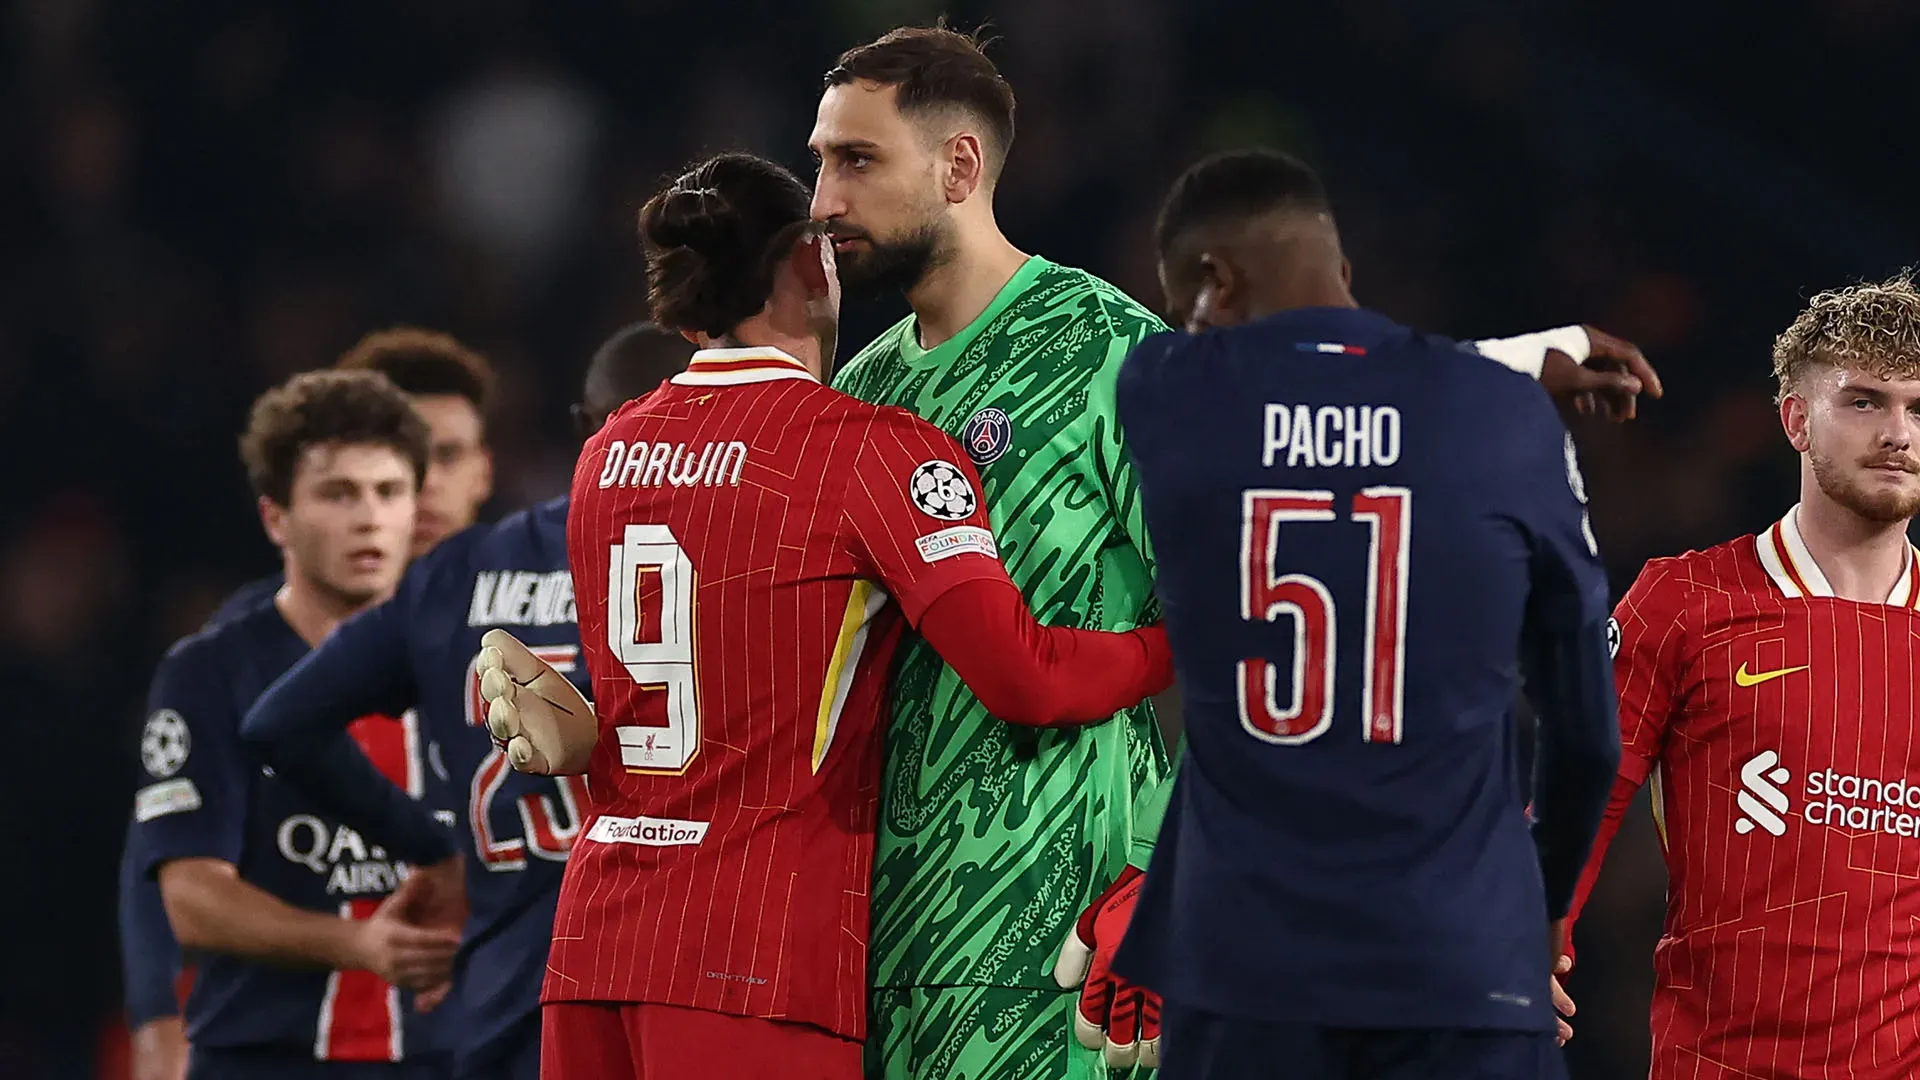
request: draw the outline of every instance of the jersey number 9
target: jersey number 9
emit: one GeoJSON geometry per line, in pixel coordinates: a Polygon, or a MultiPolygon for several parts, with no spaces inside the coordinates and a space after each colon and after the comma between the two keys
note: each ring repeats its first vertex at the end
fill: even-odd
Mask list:
{"type": "Polygon", "coordinates": [[[611,547],[607,625],[609,649],[641,690],[634,700],[637,714],[650,723],[614,726],[623,765],[630,773],[682,773],[699,751],[700,732],[694,658],[694,601],[697,581],[694,567],[669,526],[628,524],[620,544],[611,547]]]}
{"type": "MultiPolygon", "coordinates": [[[[1323,735],[1333,726],[1338,605],[1325,583],[1307,574],[1276,574],[1278,535],[1282,523],[1326,522],[1336,519],[1333,492],[1255,489],[1245,491],[1241,548],[1241,616],[1252,621],[1291,619],[1294,639],[1290,691],[1285,703],[1279,699],[1279,665],[1262,658],[1243,659],[1236,665],[1239,713],[1243,729],[1265,742],[1301,746],[1323,735]]],[[[1365,716],[1362,738],[1367,742],[1400,743],[1402,736],[1405,613],[1412,495],[1405,487],[1370,487],[1354,495],[1350,518],[1370,525],[1363,693],[1365,716]]]]}

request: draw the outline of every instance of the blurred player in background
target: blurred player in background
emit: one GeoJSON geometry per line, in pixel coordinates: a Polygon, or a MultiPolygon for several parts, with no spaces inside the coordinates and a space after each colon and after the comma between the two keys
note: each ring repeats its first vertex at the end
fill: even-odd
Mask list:
{"type": "Polygon", "coordinates": [[[341,358],[335,366],[348,370],[369,370],[382,373],[409,398],[428,426],[430,441],[427,473],[419,492],[412,541],[412,555],[424,555],[445,538],[474,524],[480,508],[492,494],[493,462],[485,437],[485,420],[496,380],[489,361],[447,334],[403,326],[367,335],[341,358]]]}
{"type": "MultiPolygon", "coordinates": [[[[485,417],[493,393],[494,373],[486,359],[447,334],[403,326],[367,334],[336,363],[337,368],[378,371],[404,392],[429,426],[429,465],[417,502],[411,554],[421,555],[444,537],[473,523],[491,492],[493,462],[485,440],[485,417]]],[[[156,883],[138,869],[142,857],[131,845],[132,826],[122,860],[119,910],[126,1003],[138,1080],[176,1080],[184,1068],[187,1049],[177,1008],[191,978],[183,970],[179,947],[171,937],[156,883]]],[[[255,607],[283,585],[284,574],[276,572],[237,588],[209,620],[209,627],[255,607]]]]}
{"type": "MultiPolygon", "coordinates": [[[[416,1019],[406,993],[446,986],[459,933],[439,897],[458,894],[444,880],[458,870],[451,860],[400,882],[401,869],[389,855],[313,807],[249,757],[239,740],[240,719],[259,692],[346,617],[390,594],[407,562],[415,491],[426,468],[427,432],[404,395],[375,373],[331,371],[301,374],[257,400],[240,444],[266,531],[282,552],[286,584],[256,607],[175,645],[156,671],[140,751],[148,782],[136,795],[134,842],[148,874],[156,874],[176,939],[200,959],[187,1009],[191,1077],[433,1077],[443,1068],[429,1030],[416,1019]]],[[[366,716],[355,723],[355,739],[381,770],[417,796],[425,790],[426,767],[416,733],[389,716],[366,716]]]]}
{"type": "MultiPolygon", "coordinates": [[[[470,912],[451,1005],[458,1026],[449,1032],[456,1080],[537,1080],[539,1073],[539,997],[563,866],[589,804],[582,777],[535,777],[513,771],[485,731],[474,659],[486,630],[506,626],[549,664],[584,685],[565,542],[568,499],[562,497],[454,535],[410,568],[394,598],[348,621],[264,693],[245,718],[242,735],[287,783],[368,838],[406,859],[432,859],[441,844],[429,809],[371,770],[347,735],[357,716],[416,710],[421,730],[454,788],[470,912]]],[[[685,367],[689,348],[682,338],[643,324],[617,333],[593,356],[576,413],[596,429],[608,414],[685,367]]]]}
{"type": "Polygon", "coordinates": [[[1648,781],[1670,877],[1664,934],[1656,950],[1651,1022],[1653,1080],[1731,1080],[1736,1077],[1879,1080],[1920,1076],[1920,709],[1920,563],[1907,537],[1920,495],[1920,290],[1904,277],[1818,294],[1774,344],[1782,426],[1801,459],[1800,501],[1769,529],[1707,550],[1649,562],[1617,608],[1615,626],[1624,756],[1599,842],[1581,884],[1583,902],[1624,812],[1641,784],[1648,781]]]}
{"type": "Polygon", "coordinates": [[[1299,1080],[1433,1077],[1533,1080],[1562,1072],[1548,990],[1557,942],[1547,923],[1565,916],[1619,756],[1606,626],[1608,594],[1570,437],[1548,396],[1530,380],[1447,339],[1417,334],[1357,305],[1324,191],[1310,168],[1280,153],[1246,150],[1203,160],[1175,182],[1159,221],[1168,306],[1199,333],[1156,336],[1137,349],[1120,374],[1117,397],[1160,562],[1157,586],[1178,658],[1187,745],[1162,835],[1117,963],[1122,975],[1165,996],[1165,1075],[1240,1080],[1273,1075],[1276,1061],[1299,1080]],[[1536,825],[1529,837],[1515,741],[1516,642],[1541,716],[1536,825]]]}
{"type": "MultiPolygon", "coordinates": [[[[541,729],[494,726],[515,747],[556,731],[529,763],[563,773],[588,765],[594,812],[568,859],[544,994],[543,1075],[548,1080],[791,1077],[844,1080],[859,1076],[867,1000],[868,897],[880,750],[878,728],[893,651],[905,626],[916,626],[1008,720],[1037,724],[1093,721],[1166,686],[1164,637],[1156,627],[1119,635],[1041,628],[1000,564],[972,469],[953,440],[903,410],[873,407],[822,386],[840,300],[830,247],[808,217],[808,189],[777,164],[732,153],[705,162],[650,199],[640,214],[653,318],[700,344],[685,374],[616,413],[586,445],[575,473],[568,538],[594,706],[508,690],[490,708],[539,718],[541,729]]],[[[507,638],[516,683],[565,688],[507,638]]]]}
{"type": "MultiPolygon", "coordinates": [[[[489,361],[448,334],[412,327],[396,327],[367,334],[335,362],[336,369],[378,371],[406,394],[427,425],[430,440],[428,470],[418,496],[416,518],[410,546],[412,556],[423,555],[444,538],[473,524],[492,491],[493,458],[485,439],[485,418],[491,402],[495,376],[489,361]]],[[[276,590],[283,578],[278,572],[243,586],[226,600],[210,621],[216,623],[276,590]]]]}
{"type": "MultiPolygon", "coordinates": [[[[842,55],[828,76],[809,146],[820,163],[812,215],[827,226],[847,289],[904,291],[913,313],[862,351],[835,378],[835,387],[866,401],[906,408],[957,438],[981,474],[1009,574],[1047,624],[1123,630],[1152,620],[1151,565],[1132,475],[1113,413],[1114,374],[1129,349],[1163,324],[1104,280],[1017,250],[996,225],[992,198],[1014,136],[1014,93],[973,38],[944,28],[897,30],[842,55]]],[[[873,1006],[867,1065],[871,1076],[1080,1077],[1098,1068],[1098,1058],[1074,1044],[1069,1018],[1072,999],[1049,979],[1054,949],[1081,910],[1126,866],[1135,794],[1160,780],[1167,756],[1149,703],[1085,730],[1046,732],[1003,725],[927,642],[910,637],[903,648],[892,708],[873,892],[873,1006]]]]}

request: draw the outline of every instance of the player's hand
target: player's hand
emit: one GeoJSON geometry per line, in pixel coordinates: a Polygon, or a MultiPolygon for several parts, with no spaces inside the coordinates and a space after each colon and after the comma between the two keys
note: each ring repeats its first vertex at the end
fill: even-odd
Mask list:
{"type": "Polygon", "coordinates": [[[411,876],[367,919],[356,924],[358,967],[371,971],[397,987],[419,992],[451,981],[453,962],[461,938],[457,929],[415,926],[404,918],[409,907],[420,902],[426,885],[417,874],[411,876]]]}
{"type": "Polygon", "coordinates": [[[428,989],[417,992],[414,999],[414,1009],[417,1014],[429,1014],[443,1004],[450,995],[453,983],[447,981],[428,989]]]}
{"type": "Polygon", "coordinates": [[[570,682],[505,630],[495,629],[485,633],[476,663],[482,697],[486,704],[488,729],[517,771],[539,775],[579,774],[585,771],[597,739],[597,723],[591,706],[570,682]]]}
{"type": "Polygon", "coordinates": [[[1074,1023],[1076,1038],[1086,1048],[1102,1050],[1106,1066],[1117,1068],[1131,1066],[1158,1067],[1160,1053],[1161,1000],[1157,994],[1128,982],[1112,972],[1111,962],[1129,924],[1145,874],[1131,865],[1082,913],[1059,952],[1053,974],[1061,988],[1081,987],[1074,1023]]]}
{"type": "Polygon", "coordinates": [[[1664,390],[1657,372],[1635,345],[1590,326],[1583,326],[1591,351],[1582,363],[1560,349],[1548,349],[1541,369],[1540,383],[1552,397],[1582,415],[1603,415],[1618,422],[1633,419],[1637,414],[1637,400],[1642,393],[1651,398],[1661,398],[1664,390]]]}
{"type": "Polygon", "coordinates": [[[417,926],[462,931],[468,915],[463,858],[458,853],[430,866],[413,867],[400,892],[406,897],[401,915],[407,921],[417,926]]]}
{"type": "Polygon", "coordinates": [[[131,1032],[131,1058],[133,1080],[185,1080],[188,1057],[188,1047],[182,1019],[177,1016],[166,1016],[151,1020],[131,1032]]]}
{"type": "Polygon", "coordinates": [[[1556,1035],[1558,1045],[1563,1046],[1573,1037],[1574,1031],[1569,1021],[1575,1011],[1575,1004],[1564,988],[1557,974],[1550,978],[1551,1000],[1556,1012],[1556,1035]]]}
{"type": "Polygon", "coordinates": [[[1550,980],[1550,998],[1556,1014],[1557,1043],[1562,1046],[1573,1037],[1573,1029],[1568,1021],[1576,1011],[1575,1004],[1564,988],[1561,978],[1571,972],[1573,960],[1567,953],[1568,922],[1565,918],[1550,923],[1550,954],[1552,961],[1550,980]]]}

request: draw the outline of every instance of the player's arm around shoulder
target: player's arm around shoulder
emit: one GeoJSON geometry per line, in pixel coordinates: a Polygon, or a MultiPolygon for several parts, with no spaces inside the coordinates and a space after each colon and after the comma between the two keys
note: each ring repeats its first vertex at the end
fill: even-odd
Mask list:
{"type": "Polygon", "coordinates": [[[1049,727],[1100,721],[1167,687],[1172,676],[1170,651],[1160,628],[1111,633],[1040,626],[998,558],[996,542],[978,492],[980,482],[962,448],[949,435],[900,410],[884,409],[877,412],[848,486],[844,518],[859,575],[877,579],[899,602],[908,619],[994,717],[1021,726],[1049,727]]]}
{"type": "Polygon", "coordinates": [[[854,447],[839,498],[846,541],[859,575],[878,582],[896,599],[911,624],[918,626],[922,615],[939,595],[971,579],[1007,579],[981,493],[981,482],[971,460],[951,436],[902,408],[853,404],[839,420],[835,439],[854,447]]]}

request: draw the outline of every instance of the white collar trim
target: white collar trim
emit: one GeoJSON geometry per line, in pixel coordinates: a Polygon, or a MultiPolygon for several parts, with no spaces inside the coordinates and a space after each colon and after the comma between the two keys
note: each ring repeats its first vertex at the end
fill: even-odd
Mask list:
{"type": "Polygon", "coordinates": [[[729,386],[789,379],[819,382],[802,362],[781,350],[773,347],[703,348],[692,355],[688,369],[672,377],[671,381],[679,385],[702,386],[729,386]]]}
{"type": "MultiPolygon", "coordinates": [[[[1756,538],[1757,553],[1764,569],[1785,595],[1791,598],[1821,597],[1832,598],[1836,593],[1808,549],[1797,524],[1800,507],[1797,503],[1786,515],[1756,538]]],[[[1914,586],[1916,553],[1909,544],[1905,565],[1885,603],[1902,607],[1913,606],[1916,599],[1914,586]]]]}

